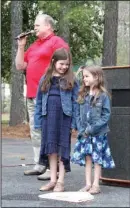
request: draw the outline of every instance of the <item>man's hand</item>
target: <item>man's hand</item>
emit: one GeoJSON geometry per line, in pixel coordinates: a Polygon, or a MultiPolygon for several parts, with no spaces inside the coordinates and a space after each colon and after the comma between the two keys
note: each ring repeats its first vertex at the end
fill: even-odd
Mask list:
{"type": "MultiPolygon", "coordinates": [[[[21,48],[21,46],[25,47],[27,39],[27,36],[26,36],[22,38],[19,38],[18,41],[18,46],[20,46],[21,48]]],[[[19,37],[21,35],[20,33],[19,37]]]]}

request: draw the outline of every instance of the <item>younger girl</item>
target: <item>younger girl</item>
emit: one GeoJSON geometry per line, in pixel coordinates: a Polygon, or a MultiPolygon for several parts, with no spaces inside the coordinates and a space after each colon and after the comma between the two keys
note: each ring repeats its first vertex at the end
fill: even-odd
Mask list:
{"type": "Polygon", "coordinates": [[[104,76],[103,71],[100,67],[96,66],[90,66],[84,68],[82,72],[83,74],[83,78],[82,85],[79,92],[78,101],[79,105],[79,109],[76,113],[77,119],[77,127],[79,132],[76,144],[74,149],[74,153],[72,157],[72,162],[80,165],[85,167],[86,182],[86,186],[79,191],[87,191],[92,194],[96,194],[100,192],[99,181],[101,174],[101,168],[114,168],[115,166],[110,150],[108,143],[107,134],[109,130],[108,123],[110,116],[111,112],[110,107],[110,101],[108,93],[104,85],[104,76]],[[92,162],[94,165],[94,180],[92,184],[91,170],[92,170],[92,162]]]}
{"type": "Polygon", "coordinates": [[[76,128],[75,115],[75,109],[77,104],[78,86],[73,73],[72,70],[70,53],[66,49],[62,48],[55,51],[52,58],[50,66],[45,75],[41,79],[40,81],[36,99],[36,106],[34,119],[35,123],[35,129],[42,129],[42,137],[40,155],[39,163],[43,165],[48,166],[48,158],[49,160],[49,165],[51,173],[51,178],[50,182],[40,188],[41,191],[46,191],[50,190],[57,191],[64,191],[64,179],[65,171],[68,172],[70,171],[70,153],[71,145],[70,147],[71,141],[71,130],[76,128]],[[57,181],[57,165],[59,159],[59,177],[57,181]]]}

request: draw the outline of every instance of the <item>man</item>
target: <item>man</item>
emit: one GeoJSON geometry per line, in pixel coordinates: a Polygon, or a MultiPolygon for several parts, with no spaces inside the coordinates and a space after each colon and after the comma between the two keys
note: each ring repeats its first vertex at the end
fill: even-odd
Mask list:
{"type": "Polygon", "coordinates": [[[62,47],[69,49],[68,45],[63,39],[59,37],[54,34],[54,27],[55,23],[52,17],[48,15],[44,14],[38,14],[36,17],[34,24],[34,30],[36,35],[38,39],[33,43],[29,47],[26,52],[24,52],[26,43],[27,37],[19,38],[18,41],[18,49],[15,62],[17,70],[25,70],[26,68],[27,100],[27,104],[29,116],[30,133],[31,137],[34,155],[34,159],[35,165],[33,169],[32,170],[28,170],[23,173],[26,175],[39,175],[37,179],[50,179],[50,171],[43,166],[38,163],[39,162],[39,158],[41,141],[41,134],[40,130],[35,130],[34,127],[34,110],[36,99],[36,94],[39,81],[42,75],[46,73],[47,67],[48,67],[52,56],[55,50],[62,47]],[[45,176],[46,173],[46,178],[45,176]]]}

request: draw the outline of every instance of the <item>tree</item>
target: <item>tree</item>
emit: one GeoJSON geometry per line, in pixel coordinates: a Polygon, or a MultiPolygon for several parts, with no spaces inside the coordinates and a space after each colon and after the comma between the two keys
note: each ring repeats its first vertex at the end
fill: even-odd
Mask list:
{"type": "Polygon", "coordinates": [[[102,12],[100,12],[101,9],[99,4],[94,2],[91,3],[86,1],[85,5],[84,3],[80,4],[75,7],[72,8],[68,15],[69,20],[70,34],[71,34],[70,39],[70,44],[72,47],[72,52],[73,62],[76,64],[81,63],[79,64],[83,63],[89,59],[95,59],[96,57],[100,57],[100,56],[102,52],[102,35],[103,23],[102,12]]]}
{"type": "Polygon", "coordinates": [[[11,52],[11,61],[12,59],[11,66],[11,99],[10,118],[10,123],[9,121],[10,126],[15,126],[15,125],[23,123],[25,120],[25,108],[24,101],[23,88],[24,76],[22,72],[16,70],[15,64],[15,60],[17,47],[17,43],[15,39],[14,38],[19,34],[22,32],[22,1],[11,1],[11,41],[12,45],[11,52]]]}
{"type": "Polygon", "coordinates": [[[130,63],[130,47],[127,46],[130,46],[130,30],[129,32],[130,23],[129,19],[130,15],[130,2],[128,1],[119,1],[118,16],[118,29],[117,46],[117,65],[129,65],[130,63]]]}
{"type": "MultiPolygon", "coordinates": [[[[3,79],[4,77],[5,82],[6,82],[10,83],[11,71],[11,38],[10,40],[11,34],[11,26],[10,28],[11,22],[11,1],[5,0],[3,1],[1,1],[1,14],[2,12],[1,19],[1,23],[2,21],[1,28],[1,59],[2,63],[1,68],[1,75],[3,79]]],[[[38,1],[36,0],[32,0],[30,1],[21,1],[22,5],[23,16],[23,20],[22,31],[28,31],[33,29],[34,21],[34,19],[37,14],[39,9],[38,6],[38,1]]],[[[34,38],[33,36],[28,38],[27,47],[33,42],[34,38]]],[[[17,33],[16,35],[18,35],[17,33]]]]}
{"type": "Polygon", "coordinates": [[[57,22],[56,27],[57,31],[57,35],[61,35],[61,31],[66,31],[65,30],[66,25],[62,24],[60,24],[61,20],[61,14],[63,14],[63,12],[64,8],[65,8],[64,19],[67,23],[67,32],[69,29],[69,45],[70,45],[74,64],[82,64],[82,62],[85,62],[88,58],[95,59],[96,57],[100,57],[100,56],[102,52],[102,42],[103,20],[103,14],[101,4],[101,2],[95,1],[65,1],[67,2],[61,1],[48,1],[39,1],[40,7],[40,8],[43,12],[44,13],[51,15],[57,22]],[[62,8],[61,7],[63,4],[67,6],[62,8]]]}
{"type": "Polygon", "coordinates": [[[69,6],[70,6],[69,2],[61,0],[60,3],[60,13],[59,28],[59,34],[65,41],[69,43],[70,35],[68,20],[66,17],[67,17],[67,14],[69,10],[69,6]]]}
{"type": "Polygon", "coordinates": [[[10,81],[11,62],[11,42],[10,38],[11,34],[10,27],[11,22],[10,15],[10,3],[7,2],[9,1],[1,1],[1,63],[2,61],[1,68],[1,73],[2,79],[3,77],[5,81],[8,82],[10,81]]]}
{"type": "Polygon", "coordinates": [[[117,59],[117,41],[118,23],[118,1],[105,1],[105,11],[104,28],[103,45],[103,52],[102,65],[105,66],[109,66],[116,65],[117,59]]]}

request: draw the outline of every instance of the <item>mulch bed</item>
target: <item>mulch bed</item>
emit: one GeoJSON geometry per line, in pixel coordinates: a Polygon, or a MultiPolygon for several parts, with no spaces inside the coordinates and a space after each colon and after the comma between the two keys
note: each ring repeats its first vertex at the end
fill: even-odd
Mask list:
{"type": "MultiPolygon", "coordinates": [[[[10,126],[7,124],[2,124],[2,129],[1,127],[2,133],[2,138],[8,138],[9,140],[9,138],[13,139],[11,138],[17,139],[22,138],[20,139],[24,138],[22,139],[29,138],[30,140],[30,132],[29,125],[27,124],[23,124],[14,126],[10,126]]],[[[72,139],[75,139],[77,135],[77,132],[76,132],[72,134],[72,139]]]]}

